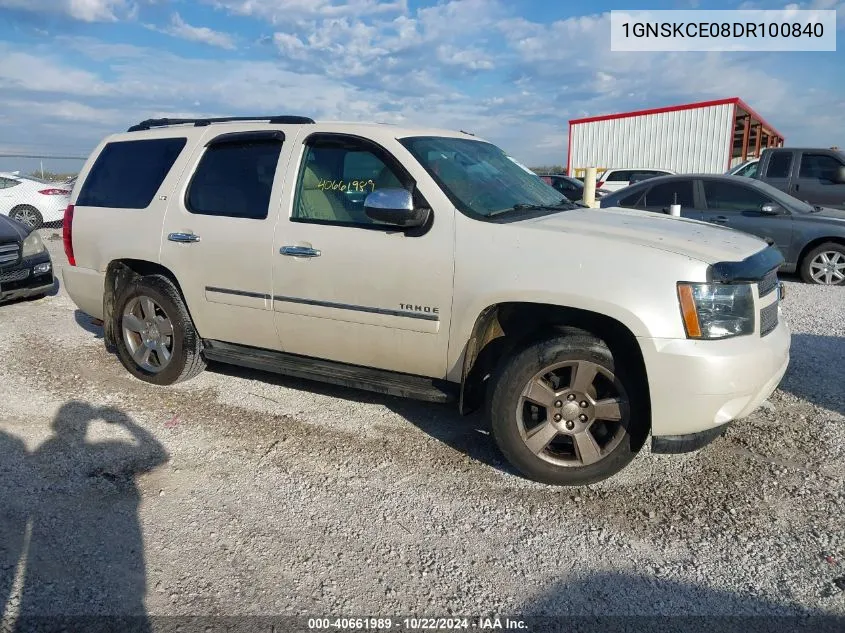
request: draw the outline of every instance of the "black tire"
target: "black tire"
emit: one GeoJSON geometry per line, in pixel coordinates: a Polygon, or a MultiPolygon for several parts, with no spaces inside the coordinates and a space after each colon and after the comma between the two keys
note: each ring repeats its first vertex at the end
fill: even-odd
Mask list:
{"type": "Polygon", "coordinates": [[[206,364],[202,354],[202,341],[195,328],[179,291],[167,277],[160,275],[150,275],[135,278],[124,285],[115,301],[113,316],[113,329],[117,354],[124,367],[135,377],[146,382],[158,385],[169,385],[188,380],[200,374],[205,368],[206,364]],[[134,360],[124,333],[124,312],[129,304],[142,297],[148,297],[159,307],[172,325],[171,346],[171,356],[166,365],[160,371],[148,371],[134,360]]]}
{"type": "Polygon", "coordinates": [[[845,245],[834,242],[826,242],[813,249],[805,255],[801,262],[800,269],[801,278],[804,282],[819,285],[845,285],[845,278],[830,284],[824,283],[813,278],[814,272],[812,268],[815,259],[826,253],[836,253],[840,255],[837,265],[841,262],[845,262],[845,245]]]}
{"type": "MultiPolygon", "coordinates": [[[[584,332],[577,331],[569,335],[551,334],[545,339],[527,344],[501,363],[492,380],[489,390],[488,404],[494,439],[507,460],[528,478],[547,484],[573,486],[592,484],[607,478],[622,470],[635,456],[645,441],[649,428],[648,405],[644,380],[633,373],[632,364],[624,359],[614,358],[607,346],[600,340],[584,332]],[[557,435],[541,453],[542,457],[530,450],[523,434],[530,435],[520,417],[525,415],[526,407],[533,412],[537,407],[523,398],[524,389],[546,369],[560,364],[586,362],[584,367],[600,367],[595,389],[620,389],[620,420],[612,422],[595,420],[585,421],[583,429],[595,440],[594,424],[599,423],[599,430],[612,429],[613,439],[602,447],[597,443],[601,456],[596,462],[581,466],[574,437],[565,431],[557,435]],[[550,463],[549,459],[557,459],[562,453],[550,456],[546,453],[556,447],[556,442],[571,443],[574,460],[567,465],[550,463]],[[605,371],[615,377],[612,381],[606,376],[605,371]]],[[[545,408],[546,423],[554,412],[569,411],[565,416],[572,417],[563,396],[564,408],[545,408]]],[[[594,404],[608,401],[600,393],[600,400],[588,400],[590,409],[581,409],[597,415],[598,409],[594,404]]],[[[557,370],[565,372],[570,368],[564,367],[557,370]]],[[[556,387],[553,392],[564,393],[556,387]]],[[[555,395],[555,404],[561,401],[555,395]]],[[[565,422],[555,422],[559,426],[565,422]]]]}
{"type": "Polygon", "coordinates": [[[30,205],[19,205],[11,210],[9,213],[9,217],[29,226],[34,230],[41,228],[44,224],[42,215],[36,208],[30,205]],[[21,219],[26,214],[30,215],[33,218],[33,222],[26,222],[21,219]]]}

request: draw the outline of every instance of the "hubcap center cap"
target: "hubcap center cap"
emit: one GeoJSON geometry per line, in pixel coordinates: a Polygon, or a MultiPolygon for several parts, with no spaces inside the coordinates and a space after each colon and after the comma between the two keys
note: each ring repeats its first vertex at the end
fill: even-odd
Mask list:
{"type": "Polygon", "coordinates": [[[573,420],[577,418],[581,410],[577,402],[568,402],[561,408],[561,413],[563,416],[564,420],[573,420]]]}

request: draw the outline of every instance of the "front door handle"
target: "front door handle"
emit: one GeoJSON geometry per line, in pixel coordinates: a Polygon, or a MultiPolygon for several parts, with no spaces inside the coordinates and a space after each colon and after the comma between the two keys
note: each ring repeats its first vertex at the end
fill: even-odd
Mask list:
{"type": "Polygon", "coordinates": [[[301,257],[305,257],[309,258],[314,257],[318,257],[321,255],[321,251],[310,247],[302,246],[284,246],[280,248],[280,254],[288,256],[301,257]]]}
{"type": "Polygon", "coordinates": [[[168,240],[173,242],[182,243],[194,243],[199,242],[201,238],[197,235],[192,233],[184,232],[173,232],[168,235],[168,240]]]}

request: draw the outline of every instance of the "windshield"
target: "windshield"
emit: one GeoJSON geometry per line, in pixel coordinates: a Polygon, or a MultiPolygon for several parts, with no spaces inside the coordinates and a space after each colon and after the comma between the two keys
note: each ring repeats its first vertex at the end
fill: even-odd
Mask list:
{"type": "Polygon", "coordinates": [[[561,194],[528,169],[490,143],[467,139],[443,137],[411,137],[399,140],[411,153],[442,188],[459,210],[470,216],[488,218],[509,212],[522,213],[528,210],[545,209],[553,211],[576,208],[561,194]]]}

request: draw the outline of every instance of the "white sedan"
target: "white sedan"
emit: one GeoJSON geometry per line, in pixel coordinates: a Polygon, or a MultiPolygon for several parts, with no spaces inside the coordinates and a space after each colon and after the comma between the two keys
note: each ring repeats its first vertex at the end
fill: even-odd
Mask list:
{"type": "Polygon", "coordinates": [[[71,188],[66,185],[58,183],[53,183],[29,176],[21,176],[16,173],[0,173],[0,214],[6,215],[23,223],[33,228],[38,228],[46,223],[57,222],[63,219],[64,212],[70,201],[71,188]]]}

